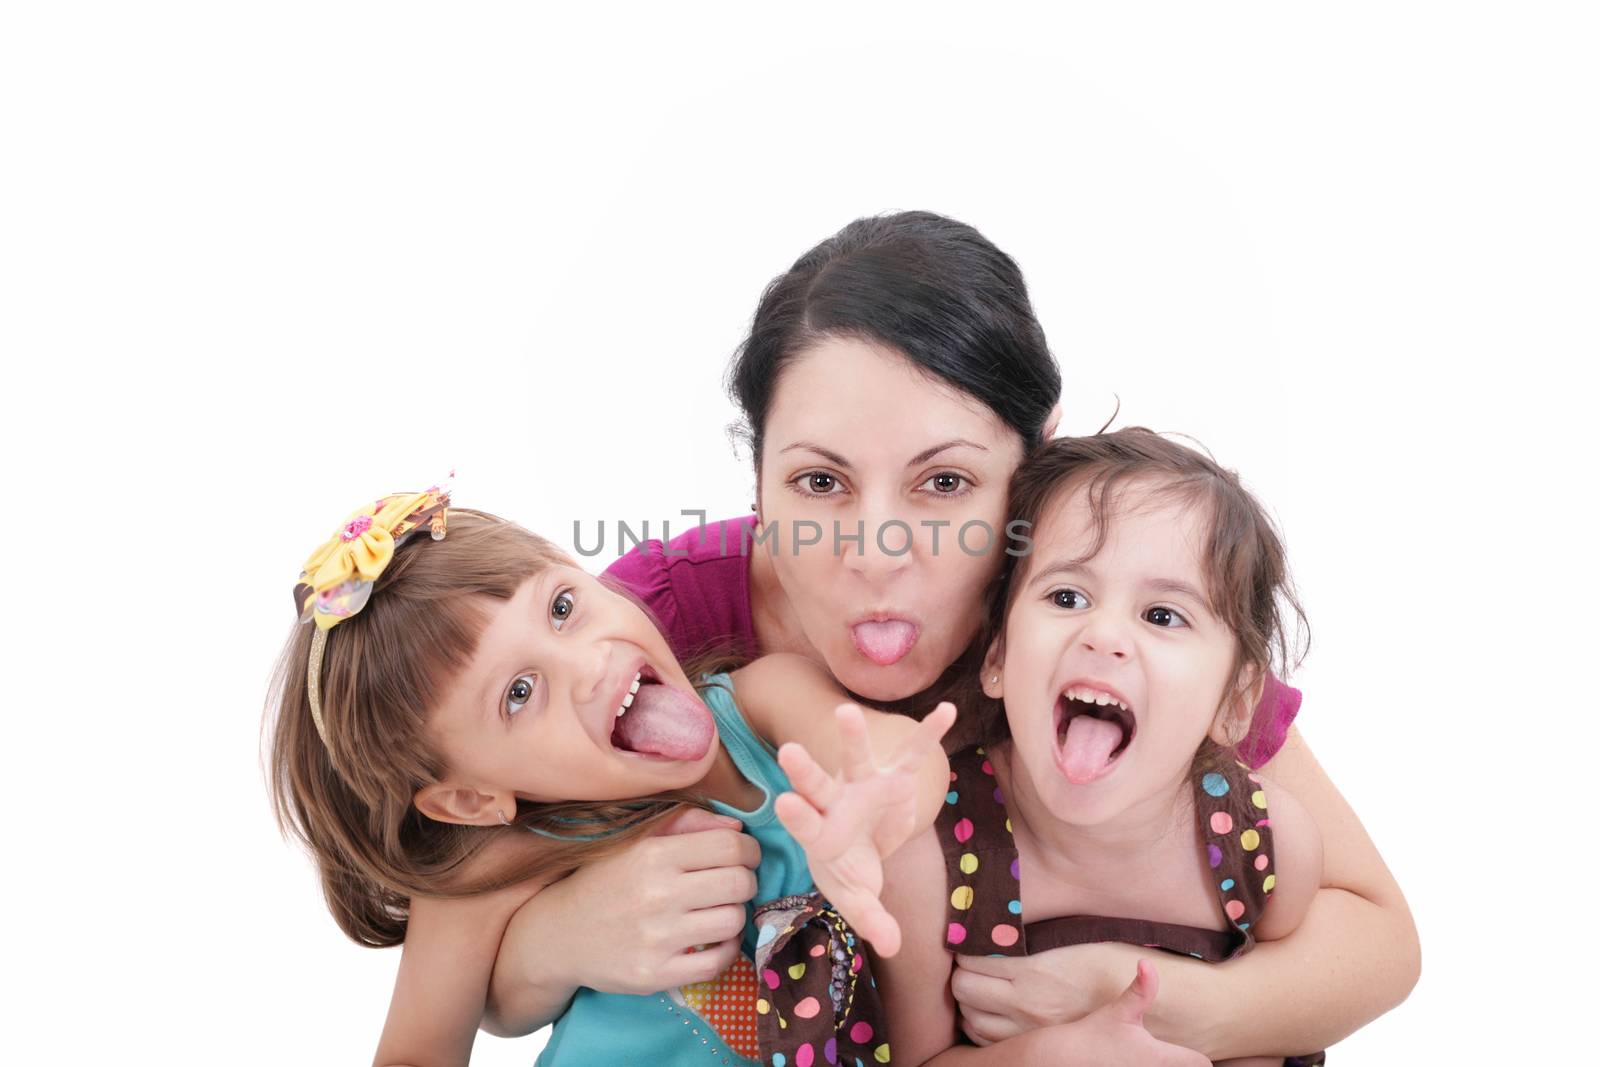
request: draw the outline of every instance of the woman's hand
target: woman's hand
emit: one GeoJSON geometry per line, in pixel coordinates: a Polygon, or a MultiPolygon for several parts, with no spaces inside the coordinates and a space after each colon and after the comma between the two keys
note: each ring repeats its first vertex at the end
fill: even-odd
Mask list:
{"type": "Polygon", "coordinates": [[[1211,1067],[1211,1061],[1199,1052],[1159,1040],[1149,1033],[1143,1022],[1144,1016],[1154,1003],[1158,989],[1157,973],[1149,961],[1137,961],[1134,981],[1115,999],[1073,1023],[1039,1031],[1042,1046],[1052,1052],[1052,1062],[1091,1065],[1095,1067],[1211,1067]]]}
{"type": "Polygon", "coordinates": [[[835,712],[839,736],[840,775],[829,774],[800,743],[788,742],[779,749],[779,761],[795,790],[778,797],[776,811],[784,826],[804,848],[816,888],[851,926],[883,956],[892,956],[900,949],[900,927],[879,901],[883,885],[883,860],[919,831],[919,810],[930,807],[919,799],[919,776],[930,760],[943,761],[940,740],[955,718],[954,706],[945,702],[928,715],[881,764],[876,761],[862,710],[853,704],[840,705],[835,712]]]}
{"type": "Polygon", "coordinates": [[[739,830],[739,821],[700,809],[688,809],[668,821],[661,832],[595,861],[549,887],[522,906],[507,928],[495,967],[485,1028],[504,1037],[525,1034],[555,1019],[579,986],[610,993],[647,994],[715,978],[734,962],[746,917],[744,904],[755,895],[759,843],[739,830]]]}
{"type": "Polygon", "coordinates": [[[1098,943],[1064,947],[1024,957],[959,956],[950,986],[959,1008],[962,1030],[977,1045],[996,1043],[1037,1028],[1076,1022],[1103,1006],[1122,990],[1121,981],[1130,966],[1137,966],[1143,950],[1124,944],[1098,943]]]}

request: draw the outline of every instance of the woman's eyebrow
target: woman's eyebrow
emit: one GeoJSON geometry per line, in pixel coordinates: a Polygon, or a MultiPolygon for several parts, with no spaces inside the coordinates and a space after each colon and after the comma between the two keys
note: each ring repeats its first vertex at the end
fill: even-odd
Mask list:
{"type": "Polygon", "coordinates": [[[798,441],[787,446],[781,450],[782,454],[797,450],[804,450],[814,452],[836,466],[847,468],[851,466],[848,460],[839,454],[814,443],[803,441],[798,441]]]}
{"type": "Polygon", "coordinates": [[[919,453],[908,462],[906,466],[917,466],[946,450],[958,447],[967,447],[977,449],[981,451],[989,451],[986,446],[964,439],[953,439],[934,446],[919,453]]]}

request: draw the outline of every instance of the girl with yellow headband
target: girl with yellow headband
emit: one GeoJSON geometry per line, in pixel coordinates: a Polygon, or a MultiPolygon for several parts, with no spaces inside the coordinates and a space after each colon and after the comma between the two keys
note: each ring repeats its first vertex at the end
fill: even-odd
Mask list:
{"type": "Polygon", "coordinates": [[[302,616],[281,659],[274,691],[270,770],[277,815],[312,852],[330,910],[345,933],[364,946],[405,945],[401,971],[377,1060],[384,1063],[466,1063],[483,1008],[498,943],[512,912],[538,888],[644,835],[655,833],[687,804],[710,807],[726,828],[727,853],[705,877],[726,878],[728,864],[754,869],[742,897],[771,903],[753,923],[743,906],[714,907],[694,914],[698,941],[730,947],[683,957],[680,990],[641,997],[580,990],[557,1025],[540,1063],[744,1063],[752,1059],[825,1062],[846,1052],[884,1063],[889,1053],[854,928],[890,952],[899,933],[876,899],[877,860],[934,818],[949,770],[938,741],[955,715],[947,703],[918,724],[907,717],[840,709],[841,694],[824,672],[798,657],[768,657],[727,674],[684,669],[640,605],[580,569],[553,545],[504,519],[448,506],[447,491],[381,498],[357,512],[307,561],[294,599],[302,616]],[[776,816],[791,776],[815,802],[864,804],[873,813],[874,839],[847,844],[808,824],[809,857],[776,816]],[[858,1042],[806,1028],[843,1011],[858,1042]],[[777,764],[774,745],[803,742],[777,764]],[[814,880],[833,904],[808,895],[814,880]],[[872,748],[895,754],[879,768],[872,748]]]}

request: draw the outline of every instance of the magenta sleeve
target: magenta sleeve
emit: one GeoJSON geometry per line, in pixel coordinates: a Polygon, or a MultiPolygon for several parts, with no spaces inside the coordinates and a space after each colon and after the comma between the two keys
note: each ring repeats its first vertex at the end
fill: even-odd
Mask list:
{"type": "Polygon", "coordinates": [[[1302,697],[1301,692],[1269,674],[1262,697],[1256,709],[1249,734],[1240,747],[1240,755],[1252,768],[1258,768],[1270,760],[1282,747],[1300,708],[1302,697]]]}
{"type": "Polygon", "coordinates": [[[624,588],[645,605],[673,644],[679,622],[676,602],[660,541],[651,540],[629,550],[612,562],[604,571],[602,577],[624,588]]]}

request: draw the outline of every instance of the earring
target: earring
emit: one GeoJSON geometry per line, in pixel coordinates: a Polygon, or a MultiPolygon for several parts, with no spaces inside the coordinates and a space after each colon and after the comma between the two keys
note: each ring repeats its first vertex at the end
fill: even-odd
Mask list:
{"type": "Polygon", "coordinates": [[[497,808],[496,811],[501,823],[506,826],[512,826],[513,824],[501,809],[497,808]]]}
{"type": "Polygon", "coordinates": [[[991,679],[992,683],[996,683],[1000,680],[1000,676],[998,674],[994,674],[991,679]]]}

